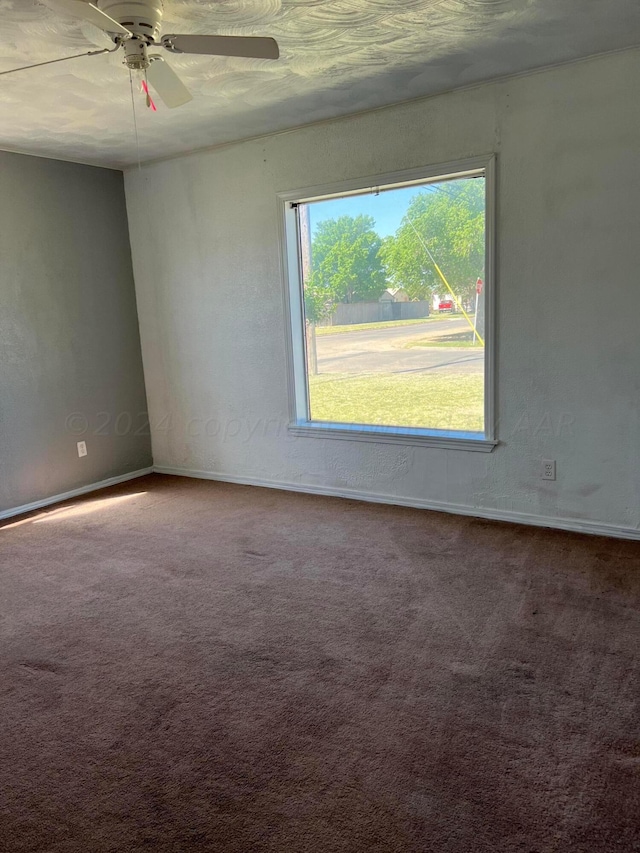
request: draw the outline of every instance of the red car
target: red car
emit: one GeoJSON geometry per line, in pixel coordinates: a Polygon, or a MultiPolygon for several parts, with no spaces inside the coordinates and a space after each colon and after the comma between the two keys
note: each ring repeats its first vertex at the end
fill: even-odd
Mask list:
{"type": "Polygon", "coordinates": [[[453,313],[454,306],[453,300],[444,300],[438,303],[438,311],[442,313],[445,312],[453,313]]]}

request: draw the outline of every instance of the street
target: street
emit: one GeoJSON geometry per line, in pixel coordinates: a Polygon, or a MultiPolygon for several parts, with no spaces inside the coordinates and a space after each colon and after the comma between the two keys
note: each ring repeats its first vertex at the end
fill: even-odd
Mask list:
{"type": "Polygon", "coordinates": [[[356,325],[352,331],[317,336],[318,373],[421,373],[430,371],[455,374],[463,373],[480,374],[484,367],[484,350],[480,347],[406,347],[412,342],[422,340],[426,337],[436,337],[466,332],[470,327],[464,318],[455,317],[431,320],[423,323],[401,326],[393,326],[387,329],[360,329],[356,325]]]}

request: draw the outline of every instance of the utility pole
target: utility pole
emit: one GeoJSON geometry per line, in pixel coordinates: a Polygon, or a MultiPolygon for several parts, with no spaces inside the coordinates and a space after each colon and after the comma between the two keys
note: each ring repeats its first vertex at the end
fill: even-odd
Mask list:
{"type": "MultiPolygon", "coordinates": [[[[299,204],[297,209],[298,215],[300,247],[303,285],[310,279],[312,261],[311,254],[311,239],[309,209],[308,204],[299,204]]],[[[316,321],[305,318],[306,334],[307,362],[309,370],[312,375],[318,375],[316,336],[316,321]]]]}
{"type": "Polygon", "coordinates": [[[475,306],[474,329],[473,340],[473,344],[475,345],[477,336],[479,338],[477,329],[478,323],[478,316],[479,298],[483,291],[484,284],[482,279],[478,278],[476,283],[475,306]]]}

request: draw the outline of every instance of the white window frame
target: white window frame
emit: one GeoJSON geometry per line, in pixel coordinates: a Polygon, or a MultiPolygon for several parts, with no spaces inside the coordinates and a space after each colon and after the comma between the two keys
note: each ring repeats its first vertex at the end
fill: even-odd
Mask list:
{"type": "Polygon", "coordinates": [[[280,217],[284,289],[284,307],[287,330],[286,339],[288,372],[289,432],[297,436],[330,438],[491,452],[497,444],[495,410],[495,298],[496,158],[494,154],[453,162],[308,188],[277,193],[280,217]],[[444,180],[481,176],[485,178],[486,207],[485,232],[485,313],[484,434],[450,430],[324,422],[311,420],[309,407],[300,240],[296,207],[300,204],[350,195],[372,193],[384,188],[432,183],[444,180]]]}

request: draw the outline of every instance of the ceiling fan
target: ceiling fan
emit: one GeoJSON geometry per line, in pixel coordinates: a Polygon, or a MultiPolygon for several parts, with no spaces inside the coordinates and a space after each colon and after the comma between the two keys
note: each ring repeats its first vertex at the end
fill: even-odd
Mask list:
{"type": "Polygon", "coordinates": [[[163,0],[73,0],[39,0],[42,4],[63,16],[71,17],[91,23],[107,33],[114,40],[114,48],[93,51],[1,72],[0,76],[18,71],[85,56],[90,56],[124,50],[124,63],[130,70],[141,70],[167,107],[178,107],[192,100],[193,96],[164,58],[149,51],[161,47],[171,53],[256,58],[276,60],[280,56],[277,42],[273,38],[186,34],[159,34],[164,11],[163,0]]]}

